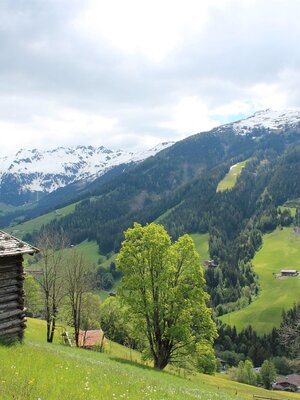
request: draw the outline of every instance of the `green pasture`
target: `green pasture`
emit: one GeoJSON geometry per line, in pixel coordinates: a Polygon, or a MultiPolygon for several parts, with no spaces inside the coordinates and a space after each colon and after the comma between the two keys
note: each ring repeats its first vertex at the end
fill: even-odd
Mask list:
{"type": "Polygon", "coordinates": [[[235,185],[237,180],[237,177],[241,174],[242,170],[245,166],[249,160],[245,160],[245,161],[240,162],[232,166],[231,167],[229,171],[225,176],[219,183],[217,187],[217,192],[221,192],[223,191],[232,189],[235,185]]]}
{"type": "Polygon", "coordinates": [[[64,216],[73,212],[77,203],[74,203],[67,206],[53,211],[22,223],[12,226],[5,228],[5,231],[10,233],[18,237],[22,238],[26,233],[31,233],[35,230],[39,230],[43,225],[47,224],[53,220],[61,218],[64,216]]]}
{"type": "Polygon", "coordinates": [[[97,265],[99,258],[101,258],[99,251],[98,246],[96,241],[89,241],[85,240],[79,244],[74,246],[82,255],[85,260],[89,263],[95,265],[97,265]]]}
{"type": "Polygon", "coordinates": [[[20,206],[15,206],[8,204],[7,204],[0,202],[0,216],[3,216],[9,213],[13,212],[17,210],[27,210],[33,207],[34,205],[34,203],[22,205],[20,206]]]}
{"type": "MultiPolygon", "coordinates": [[[[139,353],[107,341],[104,353],[100,353],[81,349],[72,348],[59,344],[59,330],[57,334],[57,340],[53,345],[45,342],[45,325],[43,321],[29,319],[23,345],[6,346],[0,345],[0,400],[70,400],[78,400],[85,399],[92,400],[125,399],[139,400],[143,399],[162,400],[184,399],[219,400],[233,400],[252,399],[254,394],[262,396],[270,396],[271,392],[261,389],[223,379],[221,375],[211,377],[195,373],[189,375],[186,371],[169,368],[166,372],[157,371],[142,363],[139,353]]],[[[299,399],[299,395],[288,393],[276,393],[276,399],[299,399]]]]}
{"type": "Polygon", "coordinates": [[[209,234],[207,233],[205,234],[190,234],[195,244],[196,249],[198,252],[200,256],[201,263],[202,265],[205,260],[209,259],[209,246],[208,242],[209,238],[209,234]]]}
{"type": "Polygon", "coordinates": [[[225,315],[219,318],[224,322],[231,325],[236,325],[238,331],[250,324],[260,333],[270,332],[273,327],[278,327],[281,319],[282,309],[286,310],[292,307],[294,302],[300,301],[300,274],[296,277],[290,277],[279,279],[274,276],[282,269],[295,269],[300,271],[300,235],[295,233],[293,228],[285,228],[281,229],[277,229],[272,233],[264,235],[262,249],[258,251],[253,260],[254,269],[258,275],[261,287],[261,291],[258,297],[255,301],[245,308],[225,315]]]}

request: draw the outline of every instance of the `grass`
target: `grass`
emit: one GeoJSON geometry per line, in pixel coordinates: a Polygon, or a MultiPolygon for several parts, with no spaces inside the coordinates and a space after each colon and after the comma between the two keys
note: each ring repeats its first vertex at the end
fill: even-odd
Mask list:
{"type": "Polygon", "coordinates": [[[9,213],[13,212],[17,210],[24,210],[24,211],[29,209],[33,207],[34,206],[33,202],[32,204],[26,204],[19,206],[15,206],[8,204],[7,204],[0,202],[0,216],[3,216],[9,213]]]}
{"type": "Polygon", "coordinates": [[[200,256],[201,263],[202,265],[205,260],[209,259],[209,244],[208,246],[209,234],[207,233],[205,234],[192,234],[190,235],[192,238],[195,244],[196,249],[198,252],[200,256]]]}
{"type": "MultiPolygon", "coordinates": [[[[100,353],[63,346],[57,342],[53,344],[47,344],[44,339],[45,331],[45,325],[43,321],[29,319],[24,344],[7,347],[0,345],[0,396],[1,400],[13,399],[18,400],[35,400],[70,399],[77,400],[86,399],[91,400],[124,399],[141,400],[139,399],[166,400],[170,399],[233,400],[252,399],[254,394],[271,397],[270,392],[257,388],[229,381],[219,376],[211,377],[196,373],[185,378],[175,375],[175,370],[160,372],[142,364],[139,353],[130,351],[124,347],[113,343],[106,345],[105,353],[100,353]]],[[[299,399],[299,395],[288,393],[276,393],[276,399],[299,399]]]]}
{"type": "Polygon", "coordinates": [[[75,246],[74,246],[82,255],[87,262],[91,264],[97,265],[99,258],[101,257],[99,253],[99,249],[96,241],[89,241],[85,240],[79,244],[75,246]]]}
{"type": "Polygon", "coordinates": [[[273,274],[279,273],[281,269],[296,269],[300,270],[300,236],[295,233],[292,228],[284,228],[283,230],[278,229],[271,233],[264,235],[262,248],[257,253],[253,260],[255,272],[258,274],[261,287],[261,291],[259,296],[255,301],[245,308],[225,315],[220,318],[222,321],[231,325],[235,325],[239,331],[251,323],[258,333],[265,333],[270,332],[273,327],[278,327],[280,323],[282,310],[291,308],[295,302],[300,300],[300,276],[281,279],[275,278],[273,274]]]}
{"type": "Polygon", "coordinates": [[[229,171],[225,176],[219,183],[217,187],[217,192],[221,192],[223,191],[232,189],[235,185],[237,180],[237,177],[241,174],[242,170],[245,166],[249,160],[245,160],[245,161],[240,162],[232,166],[231,167],[229,171]]]}
{"type": "Polygon", "coordinates": [[[5,231],[10,233],[18,237],[22,238],[26,233],[31,233],[35,230],[39,230],[43,225],[47,224],[52,220],[61,218],[64,216],[73,212],[77,203],[74,203],[67,206],[53,211],[38,217],[22,223],[12,226],[5,228],[5,231]]]}

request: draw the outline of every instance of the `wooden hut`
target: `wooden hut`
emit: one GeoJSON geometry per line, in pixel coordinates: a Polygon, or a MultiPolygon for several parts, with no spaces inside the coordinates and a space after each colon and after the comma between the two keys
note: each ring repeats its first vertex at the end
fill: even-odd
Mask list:
{"type": "Polygon", "coordinates": [[[24,275],[23,266],[23,254],[33,254],[38,252],[38,249],[0,230],[0,341],[10,342],[17,340],[22,340],[25,327],[24,295],[23,286],[24,275]]]}
{"type": "Polygon", "coordinates": [[[298,275],[298,271],[293,269],[284,269],[282,270],[281,271],[281,276],[296,276],[298,275]]]}

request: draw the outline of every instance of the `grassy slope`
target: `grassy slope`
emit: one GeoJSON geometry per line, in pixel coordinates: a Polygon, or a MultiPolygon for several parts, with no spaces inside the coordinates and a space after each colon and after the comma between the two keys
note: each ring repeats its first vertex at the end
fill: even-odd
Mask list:
{"type": "Polygon", "coordinates": [[[3,216],[11,212],[18,210],[24,210],[24,211],[33,207],[35,205],[33,204],[27,204],[20,206],[15,206],[3,203],[0,202],[0,215],[3,216]]]}
{"type": "MultiPolygon", "coordinates": [[[[187,380],[168,372],[159,372],[140,364],[139,354],[133,351],[133,360],[138,362],[131,362],[129,350],[123,347],[114,344],[108,345],[105,354],[66,347],[58,344],[47,344],[44,340],[45,327],[43,321],[29,320],[29,326],[27,330],[24,344],[11,347],[0,346],[1,371],[0,382],[0,400],[16,399],[29,400],[36,399],[59,400],[70,399],[76,400],[83,399],[95,400],[120,399],[151,399],[155,400],[168,399],[191,399],[214,400],[253,399],[253,394],[270,396],[270,392],[260,389],[226,380],[219,377],[210,377],[199,374],[190,375],[187,380]]],[[[299,399],[299,395],[292,394],[276,393],[276,399],[299,399]]]]}
{"type": "Polygon", "coordinates": [[[206,261],[209,257],[209,253],[208,252],[209,248],[208,243],[209,236],[208,233],[206,234],[192,234],[190,235],[192,238],[195,244],[196,249],[198,252],[200,256],[201,262],[202,265],[205,259],[206,261]]]}
{"type": "Polygon", "coordinates": [[[262,249],[258,252],[254,258],[253,263],[255,270],[258,274],[261,286],[261,292],[257,300],[244,309],[236,311],[221,317],[220,319],[225,322],[232,325],[236,325],[239,330],[251,323],[259,333],[269,332],[274,326],[278,326],[280,322],[282,310],[291,308],[294,302],[300,300],[300,276],[283,279],[276,279],[272,273],[278,273],[282,269],[296,269],[300,270],[300,236],[295,234],[292,228],[285,228],[282,230],[278,229],[271,233],[264,235],[262,249]]]}
{"type": "Polygon", "coordinates": [[[39,230],[43,225],[49,223],[52,219],[60,218],[74,211],[75,207],[77,203],[74,203],[67,206],[48,213],[20,224],[10,227],[9,227],[4,230],[16,236],[21,237],[26,233],[30,233],[35,230],[39,230]]]}
{"type": "Polygon", "coordinates": [[[235,185],[237,178],[238,177],[249,160],[245,160],[234,165],[230,168],[230,170],[225,176],[219,183],[217,189],[217,191],[221,191],[228,190],[232,189],[235,185]]]}

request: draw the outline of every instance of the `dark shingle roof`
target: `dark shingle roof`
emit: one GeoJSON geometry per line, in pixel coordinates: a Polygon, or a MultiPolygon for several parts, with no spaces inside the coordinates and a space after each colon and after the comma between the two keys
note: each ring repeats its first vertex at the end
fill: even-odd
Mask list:
{"type": "Polygon", "coordinates": [[[33,254],[39,252],[39,249],[24,242],[19,239],[18,239],[13,236],[2,231],[0,231],[0,257],[13,256],[21,254],[33,254]]]}
{"type": "Polygon", "coordinates": [[[277,381],[276,383],[278,384],[289,383],[296,386],[300,386],[300,375],[296,374],[291,374],[284,377],[280,377],[277,381]]]}

